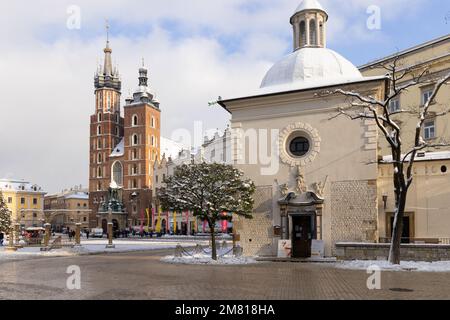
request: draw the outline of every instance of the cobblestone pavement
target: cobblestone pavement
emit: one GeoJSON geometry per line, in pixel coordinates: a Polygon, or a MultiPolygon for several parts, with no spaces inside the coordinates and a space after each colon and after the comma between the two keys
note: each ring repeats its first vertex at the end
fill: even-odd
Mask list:
{"type": "Polygon", "coordinates": [[[450,273],[382,272],[382,290],[369,291],[366,286],[368,275],[364,271],[342,270],[325,264],[273,263],[261,263],[256,265],[236,266],[193,266],[164,264],[159,261],[160,257],[170,252],[153,252],[59,258],[49,258],[25,261],[5,262],[0,263],[0,299],[65,299],[69,300],[90,299],[146,299],[259,300],[272,299],[276,300],[347,299],[450,299],[450,273]],[[67,277],[66,270],[70,265],[78,265],[81,269],[81,290],[68,290],[66,286],[67,277]],[[398,292],[390,289],[403,289],[398,292]]]}

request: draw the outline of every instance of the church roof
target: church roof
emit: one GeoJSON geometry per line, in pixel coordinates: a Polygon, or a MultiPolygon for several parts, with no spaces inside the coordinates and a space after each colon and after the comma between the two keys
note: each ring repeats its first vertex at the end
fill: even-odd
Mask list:
{"type": "Polygon", "coordinates": [[[296,10],[294,14],[301,12],[305,10],[320,10],[325,12],[324,8],[323,7],[317,0],[303,0],[299,5],[296,10]]]}
{"type": "Polygon", "coordinates": [[[124,138],[122,138],[122,139],[119,143],[114,149],[110,156],[111,157],[122,157],[124,154],[124,138]]]}
{"type": "Polygon", "coordinates": [[[308,83],[324,81],[346,82],[350,80],[361,80],[363,77],[359,70],[349,61],[334,51],[326,48],[309,48],[305,47],[290,54],[278,62],[268,71],[261,84],[261,88],[278,85],[299,83],[299,85],[308,83]]]}

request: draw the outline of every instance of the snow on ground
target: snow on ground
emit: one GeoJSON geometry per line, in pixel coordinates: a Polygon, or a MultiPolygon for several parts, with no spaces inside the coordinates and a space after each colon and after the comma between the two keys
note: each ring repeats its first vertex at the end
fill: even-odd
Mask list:
{"type": "Polygon", "coordinates": [[[211,255],[201,254],[197,255],[179,257],[171,256],[167,256],[161,259],[162,263],[163,262],[174,264],[178,264],[209,265],[239,265],[254,264],[258,263],[254,258],[246,257],[236,257],[232,255],[229,255],[221,257],[216,261],[211,258],[211,255]]]}
{"type": "Polygon", "coordinates": [[[0,247],[0,261],[5,260],[23,260],[44,257],[60,257],[95,254],[108,253],[120,253],[142,251],[147,251],[165,249],[175,249],[179,245],[185,247],[193,247],[198,243],[204,245],[208,242],[176,241],[164,241],[140,240],[127,240],[117,239],[113,241],[115,248],[111,249],[106,249],[106,245],[108,244],[108,240],[104,239],[99,240],[83,240],[80,247],[57,249],[47,252],[41,252],[39,247],[28,247],[20,249],[14,252],[7,252],[4,247],[0,247]]]}
{"type": "Polygon", "coordinates": [[[424,262],[402,261],[400,265],[392,265],[387,261],[361,261],[358,260],[354,261],[345,261],[334,264],[336,268],[344,269],[359,270],[366,270],[370,267],[374,266],[378,266],[381,270],[386,271],[403,271],[426,272],[450,272],[450,261],[430,262],[424,262]]]}
{"type": "Polygon", "coordinates": [[[169,256],[164,257],[160,260],[163,262],[173,264],[182,264],[221,265],[237,265],[254,264],[258,263],[254,258],[248,257],[237,257],[232,254],[232,247],[227,247],[223,248],[219,248],[217,251],[218,260],[213,260],[211,256],[211,249],[205,250],[200,253],[196,253],[192,250],[183,250],[183,257],[169,256]]]}

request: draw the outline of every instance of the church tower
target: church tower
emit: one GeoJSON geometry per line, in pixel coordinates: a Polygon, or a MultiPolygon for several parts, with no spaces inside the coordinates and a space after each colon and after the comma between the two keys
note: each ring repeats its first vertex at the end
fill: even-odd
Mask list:
{"type": "Polygon", "coordinates": [[[112,66],[112,52],[108,37],[104,51],[104,62],[103,66],[99,66],[94,78],[95,92],[95,113],[91,116],[90,123],[90,163],[89,178],[90,206],[92,213],[90,220],[93,227],[97,227],[96,214],[100,203],[106,199],[108,188],[111,181],[111,173],[110,155],[121,140],[123,135],[123,127],[124,121],[121,115],[120,107],[121,91],[121,82],[118,70],[112,66]]]}
{"type": "Polygon", "coordinates": [[[328,15],[320,3],[316,0],[303,0],[301,4],[297,8],[294,15],[291,17],[290,21],[293,27],[294,39],[294,51],[306,47],[315,48],[313,47],[326,48],[326,23],[328,19],[328,15]]]}

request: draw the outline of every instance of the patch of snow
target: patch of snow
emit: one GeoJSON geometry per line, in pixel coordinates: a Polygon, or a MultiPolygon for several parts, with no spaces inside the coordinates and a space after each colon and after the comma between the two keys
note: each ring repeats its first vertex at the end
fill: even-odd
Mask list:
{"type": "Polygon", "coordinates": [[[402,271],[425,272],[450,272],[450,261],[426,262],[402,261],[400,265],[391,265],[388,261],[384,260],[376,261],[366,261],[356,260],[354,261],[347,261],[336,263],[335,267],[340,269],[361,270],[367,270],[370,266],[375,266],[379,267],[382,271],[402,271]]]}
{"type": "Polygon", "coordinates": [[[111,157],[122,157],[124,154],[124,139],[126,138],[122,138],[122,139],[119,143],[114,149],[110,156],[111,157]]]}
{"type": "MultiPolygon", "coordinates": [[[[450,159],[450,151],[441,151],[439,152],[422,152],[423,156],[417,155],[416,156],[415,161],[419,161],[440,160],[446,160],[450,159]]],[[[389,156],[384,156],[382,162],[385,163],[391,163],[393,162],[392,157],[392,155],[387,155],[389,156]]],[[[409,161],[410,157],[409,155],[407,158],[406,156],[406,161],[409,161]]],[[[403,159],[404,155],[402,155],[403,159]]]]}
{"type": "Polygon", "coordinates": [[[113,242],[116,248],[110,249],[105,248],[109,241],[105,240],[87,240],[81,241],[81,246],[70,248],[57,249],[47,252],[41,252],[39,247],[26,247],[13,252],[7,252],[4,247],[0,247],[0,261],[5,260],[24,260],[43,257],[62,257],[106,253],[121,253],[141,251],[148,251],[166,249],[175,249],[179,245],[186,248],[192,247],[198,244],[205,245],[209,242],[201,241],[163,241],[141,240],[125,240],[115,239],[113,242]]]}
{"type": "Polygon", "coordinates": [[[259,263],[253,258],[249,257],[237,257],[233,255],[226,255],[218,258],[217,262],[211,258],[211,255],[201,254],[195,254],[197,255],[189,256],[178,257],[172,256],[167,256],[161,259],[162,262],[173,264],[201,265],[242,265],[255,264],[259,263]]]}

